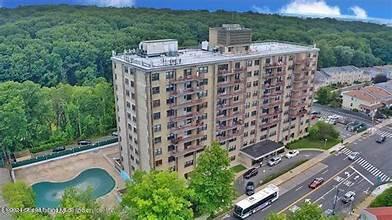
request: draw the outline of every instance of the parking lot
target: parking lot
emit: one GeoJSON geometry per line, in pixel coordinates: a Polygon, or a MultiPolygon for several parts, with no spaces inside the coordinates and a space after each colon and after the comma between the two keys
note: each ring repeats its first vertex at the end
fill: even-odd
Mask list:
{"type": "Polygon", "coordinates": [[[237,193],[240,194],[244,194],[245,192],[245,187],[247,183],[247,182],[251,181],[255,183],[255,185],[257,185],[262,181],[269,178],[271,175],[275,175],[290,168],[293,168],[294,165],[299,163],[300,161],[304,161],[312,158],[321,153],[320,151],[308,150],[302,150],[304,151],[300,151],[298,155],[292,158],[288,159],[282,154],[282,161],[278,164],[274,166],[271,167],[267,165],[267,161],[263,163],[261,167],[257,168],[258,169],[258,173],[257,175],[250,178],[251,179],[246,179],[241,176],[235,181],[235,185],[237,193]]]}

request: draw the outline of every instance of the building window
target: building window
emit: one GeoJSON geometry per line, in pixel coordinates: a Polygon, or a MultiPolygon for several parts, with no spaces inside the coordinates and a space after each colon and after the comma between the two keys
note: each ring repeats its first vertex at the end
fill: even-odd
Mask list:
{"type": "Polygon", "coordinates": [[[199,67],[198,69],[199,73],[207,73],[208,71],[208,66],[202,66],[204,67],[199,67]]]}
{"type": "Polygon", "coordinates": [[[161,115],[160,117],[160,112],[155,112],[157,113],[153,113],[153,119],[156,120],[160,119],[161,115]]]}
{"type": "Polygon", "coordinates": [[[155,155],[161,155],[162,153],[162,148],[156,148],[154,152],[155,155]]]}
{"type": "Polygon", "coordinates": [[[130,91],[128,90],[126,90],[126,96],[129,97],[130,95],[130,91]]]}
{"type": "Polygon", "coordinates": [[[153,107],[159,107],[160,105],[160,100],[153,100],[153,107]]]}
{"type": "Polygon", "coordinates": [[[169,71],[167,72],[166,73],[166,79],[174,79],[175,77],[175,72],[173,71],[169,71]]]}
{"type": "Polygon", "coordinates": [[[160,132],[161,130],[161,125],[159,124],[153,126],[153,131],[156,132],[160,132]]]}
{"type": "Polygon", "coordinates": [[[252,61],[250,60],[248,61],[247,62],[247,66],[252,66],[252,61]]]}
{"type": "Polygon", "coordinates": [[[184,76],[185,78],[191,75],[192,73],[191,69],[184,69],[184,76]]]}
{"type": "Polygon", "coordinates": [[[234,151],[236,148],[235,144],[234,146],[229,146],[228,149],[229,152],[234,151]]]}
{"type": "Polygon", "coordinates": [[[162,165],[162,160],[157,160],[159,161],[155,161],[155,166],[157,167],[162,165]]]}
{"type": "Polygon", "coordinates": [[[161,137],[158,137],[154,138],[154,144],[158,144],[161,143],[161,137]]]}
{"type": "Polygon", "coordinates": [[[151,76],[151,80],[154,81],[158,81],[159,79],[159,73],[152,73],[151,76]]]}
{"type": "Polygon", "coordinates": [[[160,92],[160,88],[158,87],[153,87],[152,90],[152,94],[159,94],[160,92]]]}
{"type": "Polygon", "coordinates": [[[258,60],[254,60],[254,64],[255,66],[260,64],[260,61],[258,60]]]}
{"type": "Polygon", "coordinates": [[[230,161],[234,161],[236,158],[236,156],[231,156],[230,159],[230,161]]]}
{"type": "Polygon", "coordinates": [[[192,160],[188,161],[186,161],[184,166],[185,168],[193,165],[194,161],[192,160]]]}
{"type": "Polygon", "coordinates": [[[128,85],[129,85],[129,79],[127,78],[125,78],[125,84],[128,85]]]}
{"type": "Polygon", "coordinates": [[[132,111],[136,111],[136,107],[133,103],[132,106],[132,111]]]}
{"type": "Polygon", "coordinates": [[[131,87],[134,87],[134,81],[131,81],[131,87]]]}
{"type": "Polygon", "coordinates": [[[131,97],[134,101],[135,99],[135,93],[131,93],[131,97]]]}
{"type": "Polygon", "coordinates": [[[258,76],[260,71],[259,70],[255,70],[254,72],[254,76],[258,76]]]}
{"type": "Polygon", "coordinates": [[[252,76],[252,72],[247,72],[247,77],[251,77],[252,76]]]}
{"type": "Polygon", "coordinates": [[[235,68],[238,69],[240,68],[240,63],[238,62],[236,63],[235,64],[235,68]]]}

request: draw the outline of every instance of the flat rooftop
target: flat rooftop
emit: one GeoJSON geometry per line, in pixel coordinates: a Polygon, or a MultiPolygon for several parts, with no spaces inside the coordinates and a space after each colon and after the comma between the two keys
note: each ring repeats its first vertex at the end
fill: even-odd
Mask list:
{"type": "Polygon", "coordinates": [[[248,156],[254,160],[257,160],[263,157],[272,153],[272,152],[279,151],[279,150],[284,148],[283,144],[281,143],[277,143],[273,141],[269,140],[265,140],[258,143],[251,145],[240,150],[240,151],[248,156]]]}
{"type": "Polygon", "coordinates": [[[163,69],[169,69],[174,67],[185,66],[195,64],[206,64],[236,60],[240,60],[271,56],[276,55],[291,54],[314,51],[320,50],[312,46],[306,46],[295,44],[279,42],[257,42],[250,44],[248,53],[234,54],[223,54],[219,52],[207,51],[199,49],[186,49],[178,50],[177,56],[145,57],[132,53],[114,55],[111,59],[127,63],[146,70],[163,69]]]}

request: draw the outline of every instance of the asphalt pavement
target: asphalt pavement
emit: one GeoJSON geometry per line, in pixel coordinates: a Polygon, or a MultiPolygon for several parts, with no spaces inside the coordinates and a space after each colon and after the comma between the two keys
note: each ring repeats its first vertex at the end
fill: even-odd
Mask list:
{"type": "Polygon", "coordinates": [[[248,179],[243,178],[242,176],[237,179],[236,179],[235,183],[236,191],[240,194],[244,194],[245,192],[245,187],[247,183],[247,182],[251,181],[255,183],[257,187],[257,185],[261,185],[260,182],[272,175],[278,173],[283,172],[281,171],[286,170],[294,165],[300,161],[307,160],[312,158],[321,153],[321,151],[313,150],[302,150],[304,151],[300,151],[298,155],[292,158],[288,159],[283,155],[285,154],[281,154],[282,157],[282,161],[278,164],[274,166],[271,167],[267,165],[267,161],[265,161],[261,167],[258,167],[258,174],[255,176],[248,179]]]}
{"type": "MultiPolygon", "coordinates": [[[[391,181],[392,175],[392,162],[390,153],[392,149],[392,127],[386,126],[376,130],[374,132],[355,141],[335,154],[330,156],[321,162],[322,167],[316,172],[309,174],[304,173],[297,177],[303,180],[294,183],[290,181],[291,189],[281,194],[279,199],[264,210],[257,212],[248,218],[257,220],[264,219],[270,212],[289,212],[289,209],[294,206],[299,206],[306,200],[320,205],[323,210],[333,209],[336,200],[335,210],[337,214],[348,215],[355,206],[361,201],[376,187],[381,184],[391,181]],[[349,191],[352,191],[356,193],[355,199],[352,203],[344,204],[341,199],[344,194],[349,191]],[[316,177],[322,177],[326,180],[321,186],[313,190],[307,186],[316,177]],[[376,143],[376,139],[381,135],[387,136],[387,140],[382,144],[376,143]],[[353,161],[347,158],[351,152],[359,152],[359,156],[353,161]]],[[[228,216],[224,219],[233,219],[228,216]]]]}

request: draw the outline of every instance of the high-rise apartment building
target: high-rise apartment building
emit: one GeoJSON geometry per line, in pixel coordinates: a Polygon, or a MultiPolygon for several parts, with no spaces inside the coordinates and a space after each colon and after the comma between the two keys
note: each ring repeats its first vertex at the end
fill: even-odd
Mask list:
{"type": "Polygon", "coordinates": [[[232,164],[241,163],[250,166],[261,161],[272,154],[282,150],[283,144],[307,134],[309,123],[309,114],[312,103],[314,75],[317,67],[318,49],[313,46],[306,46],[276,42],[251,43],[251,30],[237,25],[225,25],[217,28],[210,28],[209,42],[202,42],[201,49],[178,49],[177,41],[171,39],[140,42],[138,49],[127,51],[122,54],[113,54],[113,77],[122,168],[131,175],[134,170],[169,169],[186,175],[193,170],[198,157],[205,147],[216,141],[228,150],[232,164]]]}

